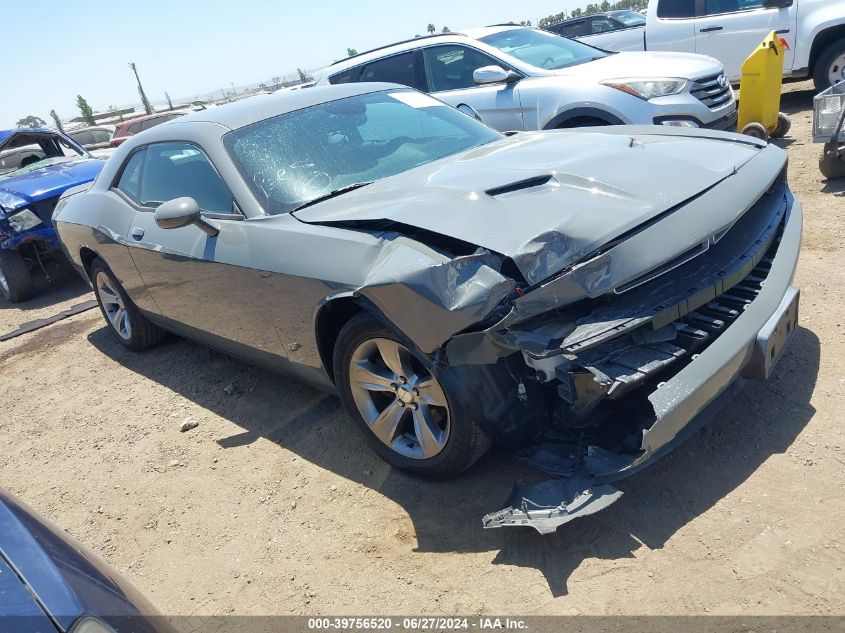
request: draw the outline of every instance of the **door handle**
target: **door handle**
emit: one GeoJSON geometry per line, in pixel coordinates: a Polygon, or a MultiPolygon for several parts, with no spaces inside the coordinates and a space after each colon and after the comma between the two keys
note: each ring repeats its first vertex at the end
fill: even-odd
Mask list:
{"type": "Polygon", "coordinates": [[[143,238],[145,234],[144,228],[140,227],[133,227],[131,231],[131,235],[134,239],[139,240],[143,238]]]}
{"type": "Polygon", "coordinates": [[[789,34],[791,29],[787,28],[788,29],[784,29],[778,30],[777,29],[776,34],[789,34]]]}
{"type": "Polygon", "coordinates": [[[719,31],[723,30],[723,26],[711,26],[713,27],[709,27],[700,29],[700,33],[705,33],[719,31]]]}

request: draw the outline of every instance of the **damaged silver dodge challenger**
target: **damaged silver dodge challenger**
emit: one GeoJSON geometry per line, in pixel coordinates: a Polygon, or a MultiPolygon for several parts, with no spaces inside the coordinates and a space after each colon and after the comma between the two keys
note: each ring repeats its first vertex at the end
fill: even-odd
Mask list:
{"type": "Polygon", "coordinates": [[[68,257],[93,286],[105,319],[120,342],[134,351],[156,344],[169,331],[337,392],[371,447],[392,466],[428,476],[455,476],[473,464],[494,441],[519,450],[519,456],[554,478],[538,485],[515,489],[506,509],[484,516],[484,527],[526,525],[546,534],[567,521],[606,507],[621,495],[611,484],[649,465],[694,432],[744,379],[766,379],[797,325],[798,292],[792,285],[803,225],[800,206],[787,188],[785,152],[750,137],[700,130],[630,127],[504,135],[424,94],[389,84],[351,84],[254,99],[193,114],[133,137],[112,156],[92,186],[68,191],[56,207],[54,221],[68,257]]]}

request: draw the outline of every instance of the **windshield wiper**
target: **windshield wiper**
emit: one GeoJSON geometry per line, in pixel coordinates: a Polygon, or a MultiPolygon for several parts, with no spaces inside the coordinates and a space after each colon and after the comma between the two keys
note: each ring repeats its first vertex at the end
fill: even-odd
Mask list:
{"type": "Polygon", "coordinates": [[[306,202],[294,208],[292,212],[295,212],[304,208],[335,197],[354,190],[371,184],[374,181],[366,181],[362,182],[350,184],[317,197],[306,202]]]}

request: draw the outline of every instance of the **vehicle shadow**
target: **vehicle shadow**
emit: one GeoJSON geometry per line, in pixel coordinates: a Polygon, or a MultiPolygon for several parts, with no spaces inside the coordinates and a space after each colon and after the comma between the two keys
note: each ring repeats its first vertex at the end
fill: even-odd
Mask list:
{"type": "Polygon", "coordinates": [[[88,294],[93,298],[93,294],[90,288],[78,274],[63,273],[54,277],[51,282],[39,279],[36,285],[36,294],[28,300],[18,303],[12,303],[0,296],[0,309],[14,309],[24,312],[38,310],[88,294]]]}
{"type": "Polygon", "coordinates": [[[542,536],[529,529],[482,530],[480,518],[485,514],[502,508],[514,482],[546,479],[502,449],[494,450],[460,478],[446,482],[420,480],[391,469],[378,460],[355,431],[336,398],[178,338],[143,354],[132,354],[119,345],[105,327],[87,336],[94,346],[128,368],[176,392],[240,427],[243,431],[217,441],[223,448],[244,445],[264,437],[325,469],[375,490],[403,507],[413,523],[418,552],[497,552],[493,563],[537,568],[544,574],[553,596],[566,595],[569,575],[587,558],[612,560],[630,558],[641,546],[659,550],[674,533],[743,483],[770,456],[787,450],[815,412],[809,403],[818,374],[820,345],[814,333],[800,327],[768,383],[750,383],[708,427],[653,467],[618,485],[625,493],[619,502],[599,514],[563,525],[555,535],[542,536]],[[233,383],[236,398],[225,395],[223,387],[233,383]]]}

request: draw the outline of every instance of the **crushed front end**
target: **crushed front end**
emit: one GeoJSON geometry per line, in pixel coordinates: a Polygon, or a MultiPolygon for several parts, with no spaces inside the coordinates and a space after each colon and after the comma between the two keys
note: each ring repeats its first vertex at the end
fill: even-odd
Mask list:
{"type": "Polygon", "coordinates": [[[467,366],[468,374],[480,367],[507,369],[497,388],[488,386],[488,399],[510,403],[506,415],[480,417],[502,420],[486,430],[501,440],[521,442],[520,458],[557,479],[534,486],[516,487],[504,509],[484,516],[484,527],[530,526],[545,534],[571,519],[601,510],[622,495],[609,484],[639,471],[678,445],[709,419],[744,379],[766,379],[797,327],[799,290],[791,286],[801,245],[802,208],[787,188],[785,155],[772,147],[712,188],[593,253],[543,283],[517,290],[496,316],[498,322],[457,335],[446,345],[443,362],[453,367],[467,366]]]}

